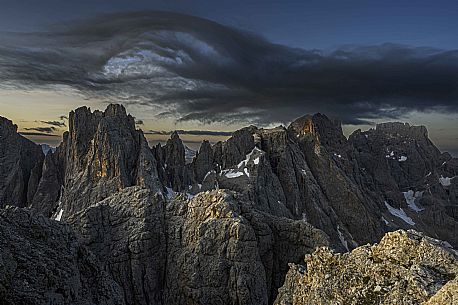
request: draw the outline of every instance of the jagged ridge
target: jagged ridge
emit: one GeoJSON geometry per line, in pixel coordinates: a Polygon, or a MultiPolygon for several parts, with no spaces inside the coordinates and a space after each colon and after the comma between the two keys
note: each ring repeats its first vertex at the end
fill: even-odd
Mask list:
{"type": "Polygon", "coordinates": [[[81,107],[69,114],[69,130],[60,146],[46,156],[38,174],[29,174],[36,185],[27,189],[28,200],[13,205],[28,205],[33,211],[71,224],[85,244],[94,252],[122,289],[125,304],[195,304],[220,303],[261,304],[272,303],[288,269],[288,263],[299,263],[302,256],[320,245],[327,244],[335,250],[344,252],[366,243],[379,241],[385,232],[401,228],[413,228],[457,245],[457,181],[458,161],[447,154],[441,154],[429,139],[425,128],[399,123],[382,124],[366,132],[356,131],[346,140],[339,122],[320,114],[301,117],[286,127],[263,129],[252,126],[236,131],[227,141],[215,143],[204,142],[192,162],[186,161],[186,149],[176,132],[165,144],[149,148],[142,131],[135,129],[134,120],[121,105],[111,105],[103,112],[81,107]]]}

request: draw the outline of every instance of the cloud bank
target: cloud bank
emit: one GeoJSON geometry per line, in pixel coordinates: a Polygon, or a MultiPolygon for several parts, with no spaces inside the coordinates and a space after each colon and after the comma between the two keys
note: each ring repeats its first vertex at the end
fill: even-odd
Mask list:
{"type": "Polygon", "coordinates": [[[0,33],[0,86],[18,88],[34,88],[38,86],[68,86],[79,91],[88,98],[96,97],[109,101],[155,108],[159,117],[170,117],[180,121],[186,121],[266,124],[272,122],[286,122],[300,115],[319,111],[342,119],[344,123],[361,124],[377,118],[397,118],[412,111],[458,112],[458,51],[389,44],[374,46],[347,46],[330,51],[298,49],[272,43],[260,36],[193,16],[162,12],[141,12],[105,15],[54,27],[47,32],[33,33],[0,33]]]}
{"type": "MultiPolygon", "coordinates": [[[[232,135],[232,132],[220,131],[197,130],[176,130],[177,133],[181,135],[205,136],[224,136],[228,137],[232,135]]],[[[146,132],[146,134],[159,135],[170,135],[174,132],[172,131],[166,131],[150,130],[146,132]]]]}
{"type": "Polygon", "coordinates": [[[56,131],[58,129],[54,127],[32,127],[30,128],[24,128],[25,130],[30,131],[35,131],[41,133],[45,133],[50,134],[56,131]]]}
{"type": "Polygon", "coordinates": [[[54,126],[59,127],[66,127],[66,126],[65,122],[59,121],[40,121],[40,122],[45,124],[54,126]]]}
{"type": "Polygon", "coordinates": [[[46,133],[34,132],[19,132],[19,134],[26,136],[37,136],[54,137],[59,137],[58,135],[46,133]]]}

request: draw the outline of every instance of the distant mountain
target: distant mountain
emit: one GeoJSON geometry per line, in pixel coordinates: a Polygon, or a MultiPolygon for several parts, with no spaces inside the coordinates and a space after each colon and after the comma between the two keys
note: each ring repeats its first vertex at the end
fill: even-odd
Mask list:
{"type": "Polygon", "coordinates": [[[0,208],[9,205],[20,207],[24,207],[31,203],[34,195],[36,192],[39,181],[41,179],[44,156],[40,147],[17,133],[17,126],[7,119],[0,116],[0,208]]]}
{"type": "Polygon", "coordinates": [[[186,145],[184,145],[185,151],[185,159],[187,163],[191,163],[194,158],[195,157],[197,152],[194,150],[193,150],[186,145]]]}
{"type": "MultiPolygon", "coordinates": [[[[93,254],[117,285],[124,298],[121,303],[106,300],[104,304],[274,304],[290,304],[295,295],[320,303],[315,290],[306,290],[299,275],[291,275],[290,264],[302,264],[305,255],[322,246],[330,247],[333,251],[357,253],[363,244],[379,242],[388,231],[413,229],[434,238],[446,241],[439,247],[458,247],[458,159],[439,151],[429,139],[426,128],[402,123],[385,123],[365,132],[357,130],[348,139],[344,137],[340,122],[319,114],[302,116],[289,125],[266,129],[250,126],[237,131],[226,141],[212,144],[205,140],[196,153],[184,145],[176,131],[165,144],[149,147],[143,133],[135,128],[135,122],[122,105],[109,105],[105,111],[94,111],[82,106],[69,114],[69,131],[64,134],[63,142],[44,156],[39,147],[18,135],[11,122],[5,119],[0,122],[0,174],[10,178],[0,180],[0,204],[27,208],[32,218],[41,215],[62,222],[79,237],[78,241],[93,254]]],[[[427,273],[414,274],[436,286],[421,298],[426,301],[455,276],[457,261],[453,253],[438,276],[427,273]]],[[[372,304],[396,297],[394,287],[384,285],[372,304]]],[[[10,278],[0,278],[0,287],[9,287],[19,275],[13,272],[10,278]]],[[[83,302],[82,296],[72,296],[63,291],[56,293],[68,304],[73,297],[83,302]]],[[[0,289],[0,295],[16,301],[20,291],[7,293],[0,289]]],[[[413,248],[391,243],[394,250],[409,251],[413,248]]],[[[430,248],[416,247],[418,257],[430,248]]],[[[10,209],[8,215],[23,213],[21,209],[10,209]]],[[[331,280],[342,281],[339,277],[331,277],[325,284],[332,286],[331,280]]],[[[13,240],[7,240],[6,247],[15,247],[13,240]]],[[[94,290],[96,300],[104,297],[94,290]]],[[[411,266],[423,266],[422,261],[411,266]]]]}
{"type": "Polygon", "coordinates": [[[51,145],[45,144],[40,144],[41,147],[44,154],[45,155],[49,154],[47,153],[50,152],[55,152],[56,148],[54,147],[49,146],[51,145]]]}

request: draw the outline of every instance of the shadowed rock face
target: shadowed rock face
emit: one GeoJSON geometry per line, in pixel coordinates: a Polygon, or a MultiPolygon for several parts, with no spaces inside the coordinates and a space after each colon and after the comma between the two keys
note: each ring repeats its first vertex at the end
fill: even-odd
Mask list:
{"type": "Polygon", "coordinates": [[[0,210],[0,303],[7,305],[60,304],[70,304],[93,305],[97,304],[110,305],[124,305],[121,289],[112,278],[110,274],[104,271],[96,257],[91,253],[78,240],[75,234],[68,225],[61,224],[42,216],[35,217],[27,209],[9,208],[0,210]]]}
{"type": "Polygon", "coordinates": [[[67,220],[79,233],[82,241],[97,255],[105,269],[109,271],[115,280],[122,288],[126,304],[161,304],[165,270],[166,270],[166,254],[167,246],[166,241],[164,204],[160,198],[155,198],[153,193],[146,189],[138,187],[129,187],[97,203],[70,216],[67,220]]]}
{"type": "MultiPolygon", "coordinates": [[[[344,137],[340,123],[321,114],[309,115],[297,119],[286,128],[282,126],[266,129],[250,126],[235,132],[227,141],[214,144],[204,142],[192,161],[186,159],[186,149],[176,132],[167,143],[150,149],[141,130],[136,130],[134,120],[121,105],[110,105],[104,112],[81,107],[69,114],[69,127],[60,146],[40,159],[34,158],[35,145],[17,135],[11,122],[3,123],[2,137],[0,173],[19,172],[12,179],[0,181],[0,194],[24,196],[16,205],[29,205],[32,214],[41,214],[70,224],[67,229],[79,238],[74,243],[86,249],[83,257],[92,257],[116,284],[116,292],[125,304],[273,304],[289,270],[288,263],[301,263],[305,254],[313,252],[316,247],[328,246],[335,251],[346,252],[368,242],[378,242],[387,231],[412,228],[457,245],[458,195],[458,161],[447,154],[441,154],[428,138],[426,128],[399,123],[386,123],[366,132],[356,131],[348,140],[344,137]],[[11,154],[7,147],[26,154],[11,154]]],[[[456,287],[452,280],[435,297],[440,301],[451,297],[448,291],[456,287]]],[[[55,293],[54,286],[44,287],[33,281],[33,290],[55,293]]],[[[419,281],[429,279],[430,273],[414,272],[419,281]]],[[[35,236],[35,227],[26,226],[23,233],[35,236]]],[[[15,289],[11,294],[17,301],[25,296],[15,289]]],[[[58,230],[57,222],[49,221],[50,231],[58,230]]],[[[400,237],[402,251],[416,251],[414,246],[405,248],[400,237]]],[[[320,250],[324,257],[334,257],[328,250],[320,250]]],[[[16,243],[15,239],[6,242],[10,247],[16,243]]],[[[442,285],[450,279],[440,277],[442,285]]],[[[95,298],[104,293],[93,291],[95,298]]],[[[44,246],[33,242],[32,248],[44,246]]],[[[406,240],[418,240],[409,235],[406,240]]],[[[52,258],[43,264],[53,264],[52,258]]],[[[303,297],[299,290],[293,293],[303,297]]],[[[72,282],[69,286],[82,285],[72,282]]]]}
{"type": "Polygon", "coordinates": [[[305,257],[305,266],[292,264],[285,281],[274,304],[371,304],[419,304],[423,302],[427,304],[452,304],[457,300],[456,283],[456,278],[458,274],[458,253],[442,242],[428,238],[414,231],[398,231],[387,233],[380,243],[373,246],[368,245],[356,248],[352,252],[343,254],[336,254],[327,248],[320,248],[312,254],[305,257]]]}
{"type": "Polygon", "coordinates": [[[413,126],[401,123],[384,123],[376,126],[376,128],[365,132],[357,131],[350,136],[349,141],[355,149],[355,156],[359,165],[366,175],[363,184],[367,189],[378,194],[383,202],[396,209],[405,212],[411,220],[411,225],[389,213],[384,213],[384,217],[387,221],[390,228],[402,227],[407,228],[414,228],[436,238],[446,240],[456,247],[458,243],[458,237],[455,233],[458,229],[458,202],[457,198],[458,180],[453,178],[458,174],[458,161],[446,153],[442,154],[428,138],[426,128],[422,126],[413,126]]]}
{"type": "Polygon", "coordinates": [[[192,165],[196,174],[190,182],[199,184],[197,191],[219,187],[237,191],[257,204],[257,208],[275,215],[296,219],[304,219],[329,234],[334,248],[345,251],[365,243],[378,241],[385,232],[399,228],[420,230],[434,237],[449,241],[455,247],[458,243],[457,236],[458,194],[457,179],[452,178],[458,175],[458,161],[446,153],[442,155],[428,138],[426,128],[400,123],[379,124],[376,128],[365,132],[357,131],[347,140],[343,135],[340,123],[321,114],[303,116],[292,122],[288,128],[259,129],[252,126],[237,131],[229,140],[213,145],[211,153],[206,145],[202,147],[202,158],[196,158],[192,165]],[[204,167],[207,171],[205,175],[197,170],[204,167]]]}
{"type": "Polygon", "coordinates": [[[177,198],[167,206],[168,257],[167,261],[176,264],[167,269],[167,289],[165,295],[166,304],[268,304],[272,302],[287,270],[287,262],[300,260],[300,253],[309,253],[318,245],[329,244],[326,235],[303,221],[296,221],[276,217],[256,210],[251,203],[245,201],[236,193],[225,191],[212,191],[199,194],[190,201],[184,201],[177,198]]]}
{"type": "Polygon", "coordinates": [[[44,155],[40,146],[35,144],[17,133],[17,127],[9,120],[0,116],[0,208],[9,205],[23,207],[30,203],[35,192],[40,178],[44,155]]]}
{"type": "Polygon", "coordinates": [[[176,191],[184,191],[190,183],[189,170],[186,165],[185,148],[177,132],[173,132],[171,137],[164,146],[158,145],[154,147],[153,152],[159,164],[158,169],[161,180],[165,186],[176,191]]]}
{"type": "Polygon", "coordinates": [[[166,203],[161,196],[154,196],[149,190],[136,187],[130,187],[110,197],[69,217],[67,221],[81,234],[82,240],[99,258],[123,289],[127,304],[263,304],[272,303],[287,271],[289,261],[299,262],[304,253],[310,253],[316,246],[329,244],[326,235],[305,222],[278,218],[255,210],[250,204],[241,200],[235,192],[217,191],[201,193],[191,200],[179,196],[166,203]]]}

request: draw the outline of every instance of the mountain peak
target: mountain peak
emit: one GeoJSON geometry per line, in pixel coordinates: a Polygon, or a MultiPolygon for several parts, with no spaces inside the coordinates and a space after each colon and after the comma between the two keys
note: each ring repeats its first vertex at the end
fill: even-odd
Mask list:
{"type": "Polygon", "coordinates": [[[17,125],[15,124],[10,120],[1,116],[0,117],[0,134],[6,133],[7,131],[10,132],[16,133],[17,131],[17,125]]]}
{"type": "Polygon", "coordinates": [[[419,139],[428,138],[428,132],[425,126],[412,126],[408,123],[398,122],[388,122],[384,123],[376,124],[376,131],[388,134],[398,134],[409,137],[419,139]]]}
{"type": "Polygon", "coordinates": [[[173,131],[170,137],[171,140],[180,140],[179,134],[178,131],[174,130],[176,131],[173,131]]]}
{"type": "Polygon", "coordinates": [[[104,112],[104,116],[108,117],[109,116],[115,116],[124,117],[128,115],[124,106],[120,104],[109,104],[105,110],[104,112]]]}
{"type": "MultiPolygon", "coordinates": [[[[282,126],[267,129],[251,126],[235,131],[228,140],[212,144],[205,140],[196,155],[184,145],[177,131],[173,132],[165,145],[150,148],[141,130],[136,129],[134,119],[122,105],[112,104],[102,111],[81,107],[69,114],[69,130],[58,148],[44,157],[40,147],[14,133],[2,134],[0,138],[0,205],[28,206],[32,212],[50,217],[68,224],[97,257],[119,286],[127,305],[155,303],[177,304],[190,303],[221,303],[229,294],[235,298],[221,304],[272,304],[288,272],[288,263],[298,264],[305,253],[312,253],[315,246],[328,245],[335,251],[350,251],[364,244],[378,242],[386,232],[398,229],[414,229],[458,245],[458,239],[454,230],[457,224],[456,211],[458,159],[445,158],[429,140],[421,141],[396,134],[427,136],[424,128],[402,123],[379,124],[376,129],[355,133],[347,140],[343,135],[340,122],[320,113],[299,117],[286,128],[282,126]],[[240,274],[231,272],[238,266],[242,266],[240,274]],[[222,278],[235,285],[220,284],[222,278]],[[196,287],[191,295],[186,287],[196,287]],[[192,256],[192,261],[181,259],[192,256]]],[[[368,246],[364,246],[347,255],[334,255],[328,251],[317,252],[314,257],[351,257],[342,261],[342,267],[348,261],[360,266],[359,254],[368,246]]],[[[326,285],[332,286],[334,281],[342,284],[342,292],[365,275],[365,269],[349,283],[335,277],[323,276],[326,285]]],[[[398,247],[401,255],[407,249],[393,239],[387,250],[398,247]]],[[[16,128],[10,120],[0,119],[0,127],[16,128]]],[[[411,237],[398,239],[410,245],[411,237]]],[[[26,236],[33,236],[35,228],[31,227],[26,236]]],[[[286,280],[286,289],[296,282],[286,280]]],[[[61,259],[57,253],[52,259],[61,259]]],[[[302,283],[302,275],[297,282],[302,283]]]]}

